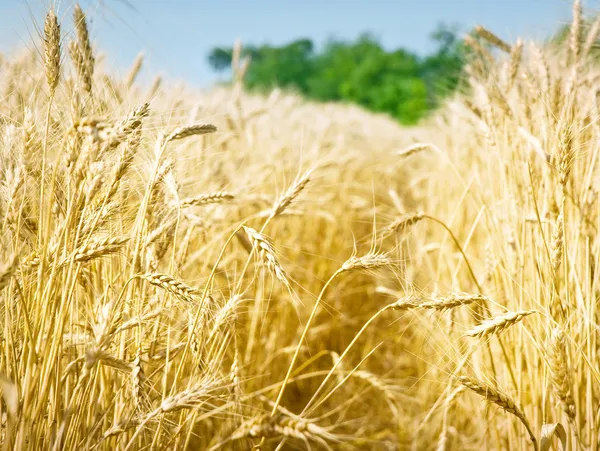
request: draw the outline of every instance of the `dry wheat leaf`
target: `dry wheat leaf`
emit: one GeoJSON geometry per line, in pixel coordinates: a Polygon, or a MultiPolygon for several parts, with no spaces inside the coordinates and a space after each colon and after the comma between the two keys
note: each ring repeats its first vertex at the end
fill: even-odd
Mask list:
{"type": "Polygon", "coordinates": [[[18,394],[16,384],[13,382],[6,376],[2,373],[0,373],[0,385],[2,389],[2,395],[5,402],[7,406],[8,411],[11,416],[16,416],[18,411],[18,394]]]}
{"type": "Polygon", "coordinates": [[[540,451],[549,451],[552,445],[552,442],[555,435],[558,437],[561,443],[563,451],[567,450],[567,435],[565,430],[561,423],[555,423],[551,424],[544,424],[542,427],[540,445],[540,451]]]}

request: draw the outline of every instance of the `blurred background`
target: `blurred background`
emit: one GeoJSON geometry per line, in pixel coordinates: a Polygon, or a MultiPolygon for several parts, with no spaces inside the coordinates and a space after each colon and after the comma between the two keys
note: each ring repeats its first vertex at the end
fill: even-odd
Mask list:
{"type": "MultiPolygon", "coordinates": [[[[298,92],[308,98],[320,101],[342,101],[356,103],[370,110],[388,114],[405,124],[413,124],[436,108],[443,99],[460,87],[461,72],[467,52],[461,39],[477,25],[483,25],[510,43],[519,35],[542,42],[558,35],[570,18],[570,2],[566,0],[267,0],[224,0],[213,2],[189,0],[82,0],[81,4],[88,16],[96,46],[106,57],[104,63],[125,74],[138,54],[144,54],[144,70],[140,80],[148,82],[158,73],[165,79],[207,88],[217,83],[227,83],[231,78],[232,47],[236,41],[242,44],[242,65],[250,62],[244,77],[247,89],[268,90],[276,86],[298,92]]],[[[47,7],[54,4],[60,18],[70,18],[72,2],[61,0],[0,0],[0,51],[7,56],[25,47],[39,48],[40,25],[47,7]]],[[[589,10],[598,7],[598,0],[590,0],[583,5],[589,10]]]]}

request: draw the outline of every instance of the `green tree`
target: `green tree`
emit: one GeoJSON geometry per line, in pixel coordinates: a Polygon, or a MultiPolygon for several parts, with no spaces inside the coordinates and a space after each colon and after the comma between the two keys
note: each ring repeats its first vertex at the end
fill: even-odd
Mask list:
{"type": "Polygon", "coordinates": [[[274,47],[266,45],[256,48],[250,48],[251,64],[245,79],[246,84],[250,89],[257,88],[261,89],[279,87],[296,89],[307,95],[307,81],[312,76],[313,66],[313,42],[307,39],[301,39],[280,47],[274,47]]]}
{"type": "Polygon", "coordinates": [[[208,56],[208,61],[210,66],[217,72],[221,72],[231,67],[232,55],[232,49],[215,48],[211,50],[208,56]]]}
{"type": "MultiPolygon", "coordinates": [[[[279,47],[266,45],[244,49],[244,54],[251,56],[251,63],[244,80],[248,89],[270,89],[277,86],[297,91],[312,99],[324,101],[338,101],[353,102],[373,111],[386,113],[406,124],[415,123],[438,105],[443,97],[457,88],[463,63],[463,49],[456,37],[456,29],[441,26],[431,35],[437,44],[435,52],[422,58],[404,49],[386,50],[374,36],[367,33],[360,35],[355,41],[329,40],[320,52],[315,52],[312,41],[303,38],[279,47]]],[[[231,60],[231,49],[215,49],[209,54],[208,61],[217,72],[228,68],[227,59],[231,60]]]]}

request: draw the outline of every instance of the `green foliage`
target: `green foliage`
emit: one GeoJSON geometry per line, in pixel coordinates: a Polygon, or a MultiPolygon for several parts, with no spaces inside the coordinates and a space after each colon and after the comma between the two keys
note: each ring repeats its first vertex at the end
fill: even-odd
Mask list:
{"type": "MultiPolygon", "coordinates": [[[[464,50],[456,37],[456,30],[441,26],[431,35],[437,46],[436,52],[424,57],[420,57],[402,48],[390,51],[383,48],[376,38],[368,34],[361,35],[353,42],[331,39],[319,52],[315,51],[312,41],[305,39],[294,41],[279,48],[267,45],[247,47],[243,53],[252,59],[244,80],[247,88],[263,90],[279,87],[295,90],[311,99],[323,101],[343,101],[356,103],[370,110],[389,114],[405,124],[413,124],[439,105],[440,100],[457,88],[464,59],[464,50]]],[[[209,63],[217,72],[230,68],[232,49],[213,49],[208,58],[209,63]]]]}
{"type": "Polygon", "coordinates": [[[272,88],[277,86],[285,88],[297,89],[303,93],[308,94],[307,86],[308,78],[313,72],[314,59],[313,52],[313,43],[309,40],[304,39],[295,41],[282,47],[263,46],[258,48],[249,48],[252,63],[244,79],[249,88],[272,88]]]}
{"type": "Polygon", "coordinates": [[[208,61],[212,68],[216,71],[220,72],[230,68],[232,59],[232,49],[213,48],[208,57],[208,61]]]}

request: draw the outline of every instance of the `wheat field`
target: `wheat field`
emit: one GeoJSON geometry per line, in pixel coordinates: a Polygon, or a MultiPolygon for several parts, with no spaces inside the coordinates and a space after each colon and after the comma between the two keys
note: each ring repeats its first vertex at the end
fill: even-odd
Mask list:
{"type": "Polygon", "coordinates": [[[599,228],[600,72],[590,53],[600,32],[600,18],[587,25],[576,0],[567,43],[552,47],[522,39],[508,44],[483,27],[476,30],[495,50],[470,42],[474,55],[467,66],[468,87],[418,127],[400,128],[393,120],[349,106],[311,103],[277,90],[264,97],[243,92],[244,63],[235,48],[233,86],[205,92],[156,80],[148,86],[137,79],[144,60],[138,58],[124,77],[108,70],[88,31],[85,13],[76,5],[68,22],[48,10],[37,51],[26,52],[0,65],[0,228],[0,340],[1,436],[4,449],[401,450],[599,449],[600,445],[600,319],[599,228]]]}

